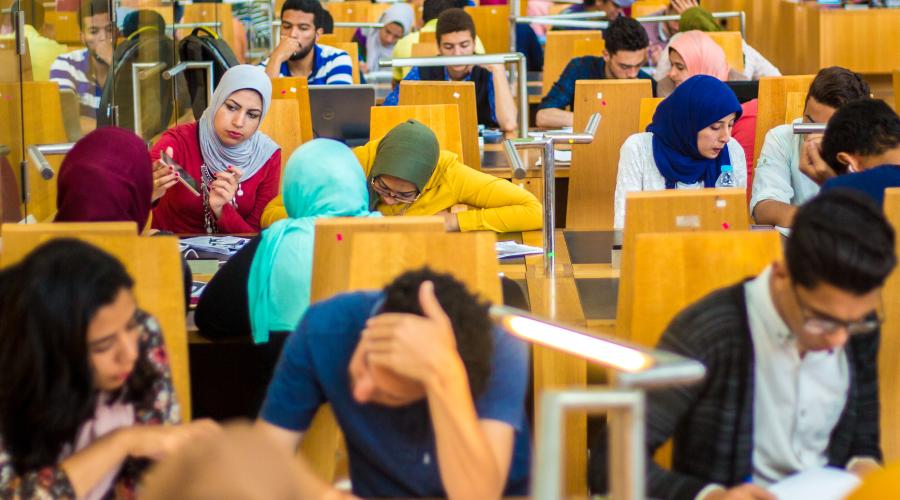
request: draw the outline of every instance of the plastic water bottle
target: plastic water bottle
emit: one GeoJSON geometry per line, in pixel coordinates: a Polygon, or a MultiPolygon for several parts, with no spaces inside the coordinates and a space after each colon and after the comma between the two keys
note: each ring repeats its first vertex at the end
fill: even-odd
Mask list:
{"type": "Polygon", "coordinates": [[[732,165],[722,165],[720,174],[715,183],[715,188],[731,188],[736,187],[736,183],[732,171],[732,165]]]}

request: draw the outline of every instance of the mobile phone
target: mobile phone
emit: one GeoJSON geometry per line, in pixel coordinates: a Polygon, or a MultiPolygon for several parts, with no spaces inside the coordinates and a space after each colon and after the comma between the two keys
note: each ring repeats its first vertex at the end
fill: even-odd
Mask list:
{"type": "Polygon", "coordinates": [[[164,163],[174,168],[178,175],[177,180],[181,182],[186,188],[196,196],[201,196],[198,185],[195,179],[188,173],[172,158],[164,151],[161,151],[160,157],[164,163]]]}

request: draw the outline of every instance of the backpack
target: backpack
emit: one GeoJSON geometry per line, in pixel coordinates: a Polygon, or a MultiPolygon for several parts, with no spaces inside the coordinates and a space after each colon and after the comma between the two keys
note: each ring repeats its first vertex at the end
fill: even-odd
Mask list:
{"type": "MultiPolygon", "coordinates": [[[[183,62],[213,62],[213,87],[217,86],[225,71],[239,63],[229,45],[214,32],[206,28],[200,27],[194,29],[190,35],[181,40],[178,47],[179,58],[183,62]]],[[[195,119],[199,120],[207,105],[206,75],[204,70],[186,70],[184,74],[188,87],[195,119]]]]}

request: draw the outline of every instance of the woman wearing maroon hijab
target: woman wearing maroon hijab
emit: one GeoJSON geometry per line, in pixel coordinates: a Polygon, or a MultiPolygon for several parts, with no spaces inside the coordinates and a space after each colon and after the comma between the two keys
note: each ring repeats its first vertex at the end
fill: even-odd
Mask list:
{"type": "Polygon", "coordinates": [[[115,127],[104,127],[96,130],[83,137],[65,157],[60,168],[57,184],[57,222],[82,222],[103,221],[108,222],[135,221],[139,234],[145,228],[150,214],[153,185],[151,159],[145,143],[131,131],[115,127]]]}
{"type": "MultiPolygon", "coordinates": [[[[59,170],[57,185],[57,207],[56,222],[135,222],[138,235],[146,228],[150,216],[153,187],[153,166],[147,146],[139,137],[129,130],[116,127],[104,127],[95,130],[80,139],[65,157],[59,170]]],[[[185,293],[185,306],[189,306],[192,281],[192,274],[186,262],[182,259],[185,293]]]]}

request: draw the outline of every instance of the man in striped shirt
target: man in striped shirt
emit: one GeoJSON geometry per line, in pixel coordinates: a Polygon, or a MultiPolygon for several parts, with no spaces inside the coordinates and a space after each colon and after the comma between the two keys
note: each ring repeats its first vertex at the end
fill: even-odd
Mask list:
{"type": "Polygon", "coordinates": [[[282,76],[306,76],[310,85],[352,84],[352,61],[347,52],[328,46],[315,44],[318,36],[317,29],[323,25],[324,9],[316,0],[287,0],[283,6],[281,14],[281,40],[268,59],[261,62],[270,78],[282,76]]]}
{"type": "Polygon", "coordinates": [[[103,89],[113,59],[113,41],[116,36],[116,26],[112,23],[106,0],[84,0],[79,8],[79,14],[82,42],[86,48],[59,55],[50,68],[50,80],[58,83],[61,90],[71,90],[75,92],[80,103],[80,114],[82,118],[82,128],[85,132],[93,129],[103,89]]]}

